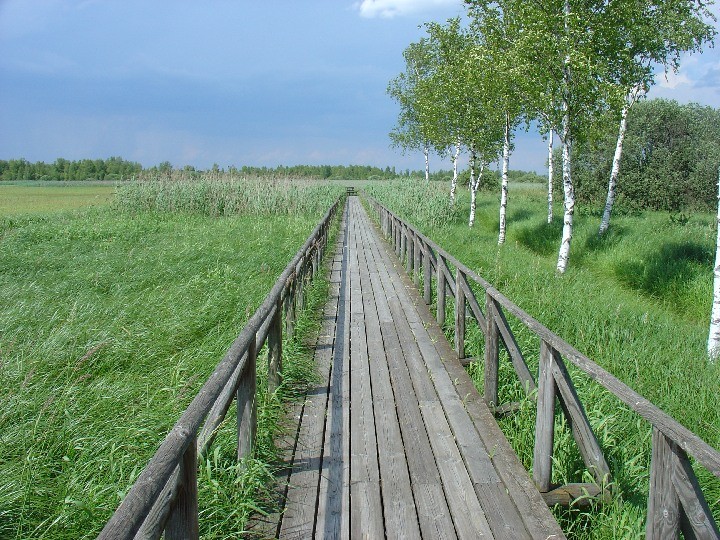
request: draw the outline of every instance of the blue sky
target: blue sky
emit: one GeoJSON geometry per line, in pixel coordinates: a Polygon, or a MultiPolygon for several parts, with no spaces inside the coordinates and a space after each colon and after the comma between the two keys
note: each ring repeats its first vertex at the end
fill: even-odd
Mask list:
{"type": "MultiPolygon", "coordinates": [[[[401,153],[389,147],[388,134],[397,116],[396,106],[384,93],[389,80],[403,70],[402,49],[423,35],[420,25],[429,20],[442,21],[464,12],[462,0],[237,0],[233,1],[145,0],[0,0],[0,159],[23,157],[32,160],[104,158],[116,155],[150,166],[166,160],[177,166],[189,164],[203,168],[213,165],[367,164],[422,169],[422,155],[401,153]]],[[[683,60],[680,72],[667,80],[661,75],[650,96],[697,102],[720,108],[720,56],[715,48],[683,60]]],[[[511,160],[512,169],[543,170],[545,157],[544,144],[536,133],[517,133],[516,150],[511,160]]],[[[431,168],[450,168],[449,162],[431,161],[431,168]]]]}

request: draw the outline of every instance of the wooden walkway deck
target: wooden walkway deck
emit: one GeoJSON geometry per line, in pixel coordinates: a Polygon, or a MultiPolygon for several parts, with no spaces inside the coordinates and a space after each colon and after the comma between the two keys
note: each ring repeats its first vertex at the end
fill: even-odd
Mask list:
{"type": "Polygon", "coordinates": [[[285,494],[286,505],[275,532],[281,538],[554,538],[565,538],[550,511],[495,422],[419,294],[401,268],[398,258],[382,239],[357,198],[349,197],[331,277],[331,297],[326,307],[323,327],[317,344],[316,359],[323,379],[308,396],[301,410],[285,494]]]}

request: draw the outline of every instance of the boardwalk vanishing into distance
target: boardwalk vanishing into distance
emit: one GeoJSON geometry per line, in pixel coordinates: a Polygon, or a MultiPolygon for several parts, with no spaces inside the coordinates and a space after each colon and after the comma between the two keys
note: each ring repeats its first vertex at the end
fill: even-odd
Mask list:
{"type": "MultiPolygon", "coordinates": [[[[255,520],[250,534],[284,538],[436,538],[559,539],[565,537],[548,506],[573,505],[593,500],[600,504],[612,498],[612,473],[572,379],[586,376],[609,397],[647,423],[652,432],[647,505],[646,538],[720,538],[718,527],[694,469],[701,467],[720,479],[720,452],[529,315],[476,273],[370,196],[365,200],[379,218],[379,227],[372,222],[354,191],[349,189],[330,273],[330,292],[314,354],[320,380],[295,409],[295,430],[286,438],[287,458],[279,487],[282,509],[277,515],[255,520]],[[498,426],[494,415],[512,414],[519,404],[498,402],[501,345],[527,397],[536,404],[532,471],[526,471],[498,426]],[[555,421],[563,414],[591,481],[558,485],[553,483],[555,421]],[[483,358],[465,358],[466,324],[474,319],[483,340],[483,358]],[[463,365],[482,359],[483,391],[480,395],[463,365]],[[539,352],[523,351],[512,328],[539,340],[539,352]],[[453,333],[454,349],[443,332],[443,325],[453,333]],[[526,359],[537,360],[537,371],[530,368],[526,359]]],[[[207,452],[232,403],[237,403],[238,460],[253,456],[257,426],[257,361],[267,361],[268,391],[276,389],[281,382],[283,338],[294,334],[296,313],[304,308],[304,288],[321,268],[335,214],[342,207],[340,198],[325,214],[133,484],[98,538],[105,540],[142,538],[195,539],[199,537],[197,462],[207,452]]]]}
{"type": "Polygon", "coordinates": [[[403,270],[400,262],[369,218],[357,197],[349,197],[331,276],[331,294],[317,346],[316,358],[322,379],[303,406],[286,489],[286,504],[276,531],[280,538],[565,538],[547,506],[494,420],[422,299],[403,270]]]}

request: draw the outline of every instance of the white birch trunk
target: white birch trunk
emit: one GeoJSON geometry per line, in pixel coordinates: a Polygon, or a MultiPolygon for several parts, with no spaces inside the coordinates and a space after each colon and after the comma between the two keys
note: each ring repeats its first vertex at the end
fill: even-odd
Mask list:
{"type": "Polygon", "coordinates": [[[429,150],[428,146],[424,146],[425,172],[425,178],[426,182],[429,182],[429,150]]]}
{"type": "Polygon", "coordinates": [[[510,149],[510,119],[506,113],[505,126],[505,132],[503,146],[502,173],[501,180],[501,196],[499,222],[499,230],[498,245],[504,244],[506,236],[506,214],[508,194],[508,172],[510,149]]]}
{"type": "Polygon", "coordinates": [[[481,162],[481,170],[476,180],[475,174],[476,156],[475,151],[471,151],[470,162],[470,188],[471,198],[469,222],[469,227],[473,227],[476,213],[476,195],[480,182],[480,178],[482,174],[482,169],[484,165],[481,162]]]}
{"type": "MultiPolygon", "coordinates": [[[[562,144],[562,158],[564,201],[564,215],[562,236],[557,265],[557,270],[560,274],[565,272],[568,264],[572,237],[573,218],[575,203],[574,187],[572,182],[570,157],[571,151],[570,111],[569,102],[570,74],[570,57],[568,53],[564,58],[563,73],[563,96],[562,107],[563,111],[561,140],[562,144]]],[[[564,17],[565,33],[569,33],[570,6],[569,0],[565,0],[564,7],[564,17]]]]}
{"type": "Polygon", "coordinates": [[[708,355],[711,362],[714,363],[720,355],[720,167],[718,170],[718,208],[717,219],[718,231],[716,245],[716,253],[714,269],[713,302],[708,342],[708,355]]]}
{"type": "Polygon", "coordinates": [[[453,176],[451,184],[451,193],[450,191],[451,204],[454,205],[455,203],[456,194],[458,177],[458,162],[460,151],[460,143],[458,142],[456,146],[454,155],[453,160],[453,176]]]}
{"type": "Polygon", "coordinates": [[[620,168],[620,164],[627,125],[627,116],[630,108],[637,99],[640,91],[640,87],[636,86],[629,92],[625,103],[621,112],[621,118],[616,146],[608,187],[607,197],[601,224],[599,230],[599,235],[604,234],[609,227],[612,208],[615,200],[617,179],[618,179],[620,168]]]}
{"type": "Polygon", "coordinates": [[[548,194],[547,198],[548,202],[548,218],[547,222],[550,224],[553,220],[553,177],[554,173],[553,154],[553,132],[552,128],[549,132],[548,141],[548,194]]]}

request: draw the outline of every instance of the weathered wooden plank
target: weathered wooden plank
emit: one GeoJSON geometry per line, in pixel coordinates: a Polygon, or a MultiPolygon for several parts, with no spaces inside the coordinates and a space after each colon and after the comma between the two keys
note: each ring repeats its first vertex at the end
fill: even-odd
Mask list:
{"type": "Polygon", "coordinates": [[[354,200],[351,209],[352,221],[350,227],[348,251],[349,264],[350,312],[350,397],[352,420],[350,424],[350,495],[351,537],[357,537],[362,534],[366,534],[370,537],[382,537],[384,528],[380,487],[380,480],[373,406],[373,396],[371,386],[363,295],[360,276],[360,223],[358,217],[358,204],[354,200]]]}
{"type": "Polygon", "coordinates": [[[373,404],[378,445],[377,449],[383,499],[385,526],[385,536],[393,538],[421,538],[415,505],[411,488],[408,466],[396,409],[395,398],[389,372],[380,323],[380,312],[387,313],[387,300],[382,290],[376,290],[373,286],[372,273],[376,276],[378,271],[371,251],[368,246],[377,239],[372,236],[369,226],[363,226],[361,239],[364,249],[359,252],[360,274],[370,367],[370,378],[372,382],[373,404]]]}
{"type": "Polygon", "coordinates": [[[481,329],[485,328],[487,324],[485,317],[480,307],[474,292],[470,287],[466,277],[463,273],[460,273],[460,286],[463,288],[465,297],[471,312],[477,323],[481,329]]]}
{"type": "MultiPolygon", "coordinates": [[[[420,529],[424,538],[456,538],[456,534],[445,497],[438,469],[422,417],[416,393],[401,346],[401,338],[398,333],[390,305],[397,306],[397,293],[389,282],[389,273],[395,273],[391,264],[380,256],[380,250],[385,249],[383,244],[376,241],[369,246],[374,258],[369,258],[371,269],[370,278],[376,298],[385,298],[387,302],[377,302],[378,316],[395,397],[395,403],[414,497],[420,529]]],[[[419,386],[421,394],[434,395],[431,384],[424,372],[426,383],[419,386]]],[[[403,339],[403,346],[407,347],[412,340],[412,334],[408,332],[403,339]]],[[[414,374],[419,378],[423,372],[414,374]]]]}
{"type": "Polygon", "coordinates": [[[303,539],[312,536],[315,525],[315,515],[318,502],[318,487],[324,441],[325,421],[328,404],[328,396],[335,342],[335,334],[343,266],[343,249],[345,242],[345,224],[347,216],[345,211],[336,247],[336,251],[330,276],[329,296],[323,312],[323,323],[316,341],[314,360],[320,378],[314,390],[309,392],[299,413],[297,438],[293,446],[288,473],[285,477],[285,486],[283,500],[285,510],[280,516],[276,535],[281,538],[303,539]]]}
{"type": "MultiPolygon", "coordinates": [[[[434,410],[423,414],[438,468],[445,472],[442,476],[451,510],[459,535],[468,534],[479,523],[466,520],[465,515],[469,506],[484,514],[477,497],[477,493],[470,495],[475,489],[466,467],[466,463],[472,463],[477,470],[479,454],[473,454],[479,440],[475,433],[475,440],[463,447],[468,454],[472,454],[465,462],[455,441],[455,435],[444,417],[443,407],[436,398],[437,394],[430,400],[420,402],[434,410]],[[465,491],[461,494],[454,490],[464,483],[465,491]]],[[[414,374],[413,383],[422,377],[427,377],[428,368],[422,364],[420,351],[413,342],[411,329],[407,338],[402,340],[402,347],[411,349],[405,352],[405,357],[408,362],[417,364],[414,374]]],[[[401,334],[403,326],[422,326],[417,316],[404,312],[405,309],[413,310],[412,303],[407,299],[403,302],[391,303],[390,307],[395,309],[393,318],[401,334]]],[[[457,395],[453,392],[456,407],[451,409],[451,416],[463,415],[467,416],[457,395]]],[[[490,465],[483,471],[488,476],[498,479],[485,453],[485,463],[490,465]]],[[[389,280],[395,279],[394,289],[397,295],[406,292],[396,276],[389,280]]],[[[478,483],[484,483],[481,489],[492,492],[492,487],[488,487],[488,481],[478,478],[478,483]]],[[[514,538],[523,537],[512,533],[505,536],[501,533],[500,537],[514,538]]],[[[433,349],[430,339],[426,336],[425,347],[433,349]]],[[[488,501],[495,500],[495,497],[489,496],[488,501]]],[[[500,509],[496,508],[496,515],[500,515],[500,509]]],[[[523,523],[518,518],[521,528],[523,523]]]]}
{"type": "Polygon", "coordinates": [[[561,505],[567,507],[581,508],[590,506],[594,501],[599,499],[609,503],[611,498],[609,490],[603,491],[601,487],[596,484],[590,483],[573,483],[561,486],[542,494],[543,498],[548,506],[561,505]]]}
{"type": "Polygon", "coordinates": [[[463,461],[451,430],[443,411],[441,404],[437,401],[422,401],[420,407],[429,437],[430,442],[445,490],[449,508],[454,522],[458,538],[474,538],[481,537],[494,538],[484,511],[478,500],[474,487],[463,461]]]}
{"type": "Polygon", "coordinates": [[[421,243],[417,234],[413,236],[414,244],[413,250],[414,254],[414,270],[415,286],[420,287],[421,270],[422,260],[422,256],[421,243]]]}
{"type": "MultiPolygon", "coordinates": [[[[349,364],[346,360],[349,356],[349,345],[350,294],[347,270],[345,270],[341,280],[336,333],[328,402],[328,410],[325,422],[325,434],[322,465],[318,494],[317,519],[313,533],[316,538],[350,538],[349,519],[349,419],[349,364]]],[[[344,256],[343,267],[347,269],[347,247],[343,250],[344,256]]],[[[347,246],[347,228],[345,235],[345,246],[347,246]]]]}
{"type": "Polygon", "coordinates": [[[281,304],[279,301],[273,317],[272,317],[267,339],[268,348],[267,352],[268,362],[268,390],[273,393],[279,386],[281,382],[282,370],[282,313],[281,304]]]}
{"type": "MultiPolygon", "coordinates": [[[[430,332],[431,340],[440,353],[448,373],[462,398],[463,407],[468,411],[478,426],[482,426],[479,432],[484,438],[481,444],[493,454],[492,460],[505,483],[505,487],[512,497],[513,501],[521,510],[521,516],[532,538],[564,538],[562,532],[514,453],[508,442],[495,422],[489,410],[484,404],[466,373],[457,361],[456,355],[445,339],[439,327],[433,320],[427,309],[418,309],[422,319],[421,324],[430,332]]],[[[409,295],[413,295],[412,289],[407,288],[409,295]]]]}
{"type": "Polygon", "coordinates": [[[423,297],[426,304],[429,305],[432,303],[432,266],[429,246],[423,243],[423,293],[424,291],[423,297]]]}

